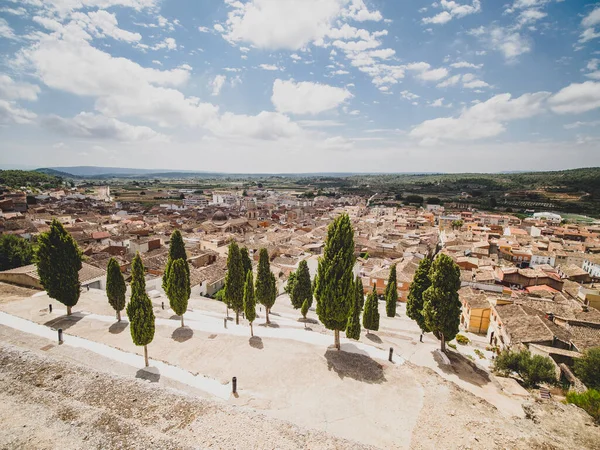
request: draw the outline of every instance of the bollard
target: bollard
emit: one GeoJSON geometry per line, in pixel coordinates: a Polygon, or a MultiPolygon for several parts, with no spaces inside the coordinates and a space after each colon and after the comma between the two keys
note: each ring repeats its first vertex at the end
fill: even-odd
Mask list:
{"type": "Polygon", "coordinates": [[[394,348],[390,347],[389,352],[389,361],[392,362],[393,362],[392,359],[393,353],[393,349],[394,348]]]}
{"type": "Polygon", "coordinates": [[[63,342],[63,331],[60,327],[58,330],[58,340],[59,344],[62,344],[63,342]]]}
{"type": "Polygon", "coordinates": [[[52,313],[52,304],[49,304],[49,313],[52,313]]]}
{"type": "Polygon", "coordinates": [[[423,342],[423,334],[421,334],[420,337],[420,342],[423,342]]]}
{"type": "Polygon", "coordinates": [[[237,379],[238,378],[234,377],[232,379],[232,392],[233,394],[237,394],[237,379]]]}
{"type": "Polygon", "coordinates": [[[224,318],[224,328],[227,328],[227,318],[224,318]]]}
{"type": "Polygon", "coordinates": [[[161,303],[162,310],[166,309],[165,308],[164,305],[164,301],[162,302],[161,303]]]}

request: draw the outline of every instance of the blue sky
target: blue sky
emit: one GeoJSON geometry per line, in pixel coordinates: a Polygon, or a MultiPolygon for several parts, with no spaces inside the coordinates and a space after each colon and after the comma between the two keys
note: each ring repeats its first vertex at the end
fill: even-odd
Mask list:
{"type": "Polygon", "coordinates": [[[600,165],[600,3],[594,1],[556,0],[441,0],[437,2],[417,0],[5,0],[0,3],[0,167],[86,165],[243,172],[324,172],[483,171],[559,169],[600,165]]]}

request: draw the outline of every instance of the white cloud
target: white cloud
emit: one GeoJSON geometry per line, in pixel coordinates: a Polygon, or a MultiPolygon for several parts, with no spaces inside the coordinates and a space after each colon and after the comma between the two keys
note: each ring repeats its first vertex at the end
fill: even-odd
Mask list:
{"type": "Polygon", "coordinates": [[[425,81],[438,81],[448,76],[448,70],[445,68],[441,68],[431,69],[431,64],[424,62],[419,62],[415,63],[411,63],[403,67],[407,70],[415,72],[418,79],[425,81]]]}
{"type": "Polygon", "coordinates": [[[28,13],[26,9],[22,7],[14,8],[6,7],[2,7],[4,8],[0,8],[0,12],[18,16],[24,16],[28,13]]]}
{"type": "Polygon", "coordinates": [[[442,82],[438,84],[437,85],[438,88],[442,88],[446,87],[453,86],[459,83],[461,79],[461,75],[455,75],[448,78],[442,82]]]}
{"type": "Polygon", "coordinates": [[[419,98],[420,98],[420,96],[416,94],[412,93],[407,90],[403,90],[405,91],[401,91],[400,94],[402,98],[411,101],[413,101],[419,98]]]}
{"type": "Polygon", "coordinates": [[[532,48],[530,42],[530,40],[519,33],[515,31],[506,30],[496,26],[489,31],[489,38],[491,46],[494,50],[500,51],[504,56],[506,60],[513,60],[522,54],[530,52],[532,48]]]}
{"type": "Polygon", "coordinates": [[[72,15],[72,19],[78,22],[79,25],[83,27],[95,37],[103,37],[108,36],[117,40],[121,40],[127,42],[137,42],[141,40],[142,36],[138,33],[133,33],[122,29],[118,27],[118,22],[115,15],[103,10],[99,10],[97,11],[93,11],[86,14],[78,12],[72,15]]]}
{"type": "Polygon", "coordinates": [[[219,95],[222,88],[226,81],[226,76],[224,75],[218,75],[211,81],[210,85],[212,89],[212,94],[213,96],[217,96],[219,95]]]}
{"type": "Polygon", "coordinates": [[[584,29],[580,36],[579,42],[584,43],[597,38],[600,37],[600,32],[596,32],[596,26],[600,24],[600,6],[597,6],[582,20],[581,25],[584,29]]]}
{"type": "Polygon", "coordinates": [[[290,55],[290,58],[296,61],[303,59],[297,54],[295,53],[290,55]]]}
{"type": "Polygon", "coordinates": [[[450,67],[458,69],[465,68],[479,69],[483,67],[483,64],[475,64],[464,61],[461,61],[450,64],[450,67]]]}
{"type": "Polygon", "coordinates": [[[285,81],[276,79],[273,86],[272,102],[278,112],[287,112],[295,114],[315,114],[335,108],[353,96],[347,89],[311,82],[303,82],[285,81]]]}
{"type": "Polygon", "coordinates": [[[11,28],[6,20],[2,18],[0,18],[0,37],[8,39],[16,39],[16,35],[14,33],[13,29],[11,28]]]}
{"type": "Polygon", "coordinates": [[[574,114],[586,112],[600,107],[600,82],[588,81],[582,83],[574,83],[564,88],[550,98],[549,102],[551,106],[552,111],[559,114],[574,114]]]}
{"type": "Polygon", "coordinates": [[[8,101],[0,99],[0,124],[10,124],[14,123],[19,124],[25,124],[31,122],[37,117],[35,113],[19,107],[13,102],[8,101]]]}
{"type": "Polygon", "coordinates": [[[573,123],[563,125],[565,129],[576,129],[582,127],[593,127],[600,126],[600,120],[595,120],[597,121],[590,121],[586,122],[580,121],[575,122],[573,123]]]}
{"type": "Polygon", "coordinates": [[[251,0],[245,3],[237,2],[228,4],[233,10],[229,12],[224,37],[231,42],[249,42],[258,48],[298,50],[313,42],[325,37],[334,19],[342,13],[342,6],[340,0],[251,0]]]}
{"type": "Polygon", "coordinates": [[[477,13],[481,11],[481,5],[479,0],[473,0],[471,5],[467,4],[460,4],[451,0],[442,0],[438,3],[435,3],[431,6],[440,6],[445,10],[434,16],[423,18],[422,21],[425,24],[444,24],[455,18],[461,18],[467,15],[477,13]]]}
{"type": "Polygon", "coordinates": [[[525,25],[531,24],[546,17],[547,14],[537,9],[528,9],[521,12],[518,17],[517,22],[517,27],[521,27],[525,25]]]}
{"type": "Polygon", "coordinates": [[[365,21],[380,21],[384,18],[379,11],[369,11],[365,4],[363,0],[352,0],[352,2],[348,9],[348,13],[343,14],[353,20],[360,22],[365,21]]]}
{"type": "Polygon", "coordinates": [[[262,111],[257,116],[237,115],[229,112],[225,113],[217,120],[210,124],[211,131],[217,135],[226,136],[238,136],[266,140],[273,140],[281,138],[292,137],[300,135],[302,131],[300,127],[286,116],[279,113],[262,111]]]}
{"type": "Polygon", "coordinates": [[[199,26],[198,28],[198,32],[199,31],[203,33],[210,33],[211,31],[211,29],[207,27],[203,26],[199,26]]]}
{"type": "Polygon", "coordinates": [[[24,82],[16,82],[7,75],[3,74],[0,74],[0,98],[10,100],[22,99],[31,101],[36,100],[40,90],[39,86],[24,82]]]}
{"type": "Polygon", "coordinates": [[[222,25],[217,23],[213,27],[217,32],[222,33],[226,30],[225,29],[222,25]]]}
{"type": "Polygon", "coordinates": [[[434,144],[444,140],[453,141],[468,141],[482,139],[496,136],[505,131],[505,123],[511,121],[535,116],[545,112],[544,102],[551,94],[547,92],[540,92],[532,94],[526,94],[514,99],[507,93],[494,96],[485,102],[479,103],[465,110],[457,117],[450,117],[428,120],[414,127],[409,134],[410,137],[417,139],[424,145],[434,144]]]}
{"type": "Polygon", "coordinates": [[[134,126],[113,118],[86,112],[82,112],[72,118],[65,118],[54,115],[44,118],[42,122],[46,126],[58,132],[71,136],[83,138],[106,139],[129,142],[156,140],[166,140],[166,136],[160,134],[148,127],[144,126],[134,126]]]}
{"type": "Polygon", "coordinates": [[[271,71],[277,71],[282,70],[277,65],[267,64],[260,64],[258,67],[264,70],[271,71]]]}
{"type": "Polygon", "coordinates": [[[174,38],[168,37],[162,41],[158,43],[152,47],[151,48],[155,50],[158,50],[166,48],[168,50],[175,50],[177,47],[176,41],[174,38]]]}

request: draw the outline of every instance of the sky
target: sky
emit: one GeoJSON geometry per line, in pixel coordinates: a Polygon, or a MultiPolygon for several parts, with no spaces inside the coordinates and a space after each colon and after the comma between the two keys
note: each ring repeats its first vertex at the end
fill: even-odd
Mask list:
{"type": "Polygon", "coordinates": [[[551,170],[600,166],[600,1],[566,0],[182,0],[0,0],[0,168],[23,168],[83,165],[253,173],[344,172],[493,172],[513,170],[551,170]]]}

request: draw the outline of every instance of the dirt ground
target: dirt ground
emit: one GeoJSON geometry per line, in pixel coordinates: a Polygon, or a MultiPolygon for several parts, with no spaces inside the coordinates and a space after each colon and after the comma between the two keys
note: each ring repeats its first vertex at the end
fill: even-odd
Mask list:
{"type": "Polygon", "coordinates": [[[18,286],[3,282],[0,282],[0,304],[5,303],[9,303],[14,301],[23,299],[25,297],[30,297],[36,293],[41,292],[36,290],[18,286]]]}
{"type": "MultiPolygon", "coordinates": [[[[114,448],[133,446],[140,437],[137,427],[141,422],[155,441],[155,448],[196,446],[202,448],[360,448],[364,447],[425,449],[454,448],[600,448],[600,430],[582,410],[553,401],[537,401],[505,393],[493,375],[461,353],[451,353],[452,367],[438,364],[432,354],[439,344],[429,335],[420,344],[418,328],[406,318],[402,306],[396,318],[382,317],[380,332],[361,337],[361,344],[342,343],[348,351],[339,352],[328,348],[333,336],[319,324],[312,310],[306,327],[282,295],[274,308],[271,327],[265,327],[262,313],[255,324],[255,338],[250,338],[248,325],[242,318],[238,327],[230,320],[225,331],[223,321],[225,311],[221,303],[206,299],[191,299],[184,328],[179,328],[179,318],[154,299],[158,323],[154,340],[149,347],[150,357],[226,384],[236,375],[239,381],[239,395],[218,401],[209,393],[168,377],[155,368],[134,367],[68,344],[69,336],[77,336],[134,354],[142,351],[132,344],[127,322],[117,323],[103,293],[92,290],[83,294],[73,317],[65,318],[58,304],[51,315],[47,310],[49,300],[44,293],[0,305],[0,310],[48,327],[65,329],[66,344],[59,346],[47,339],[0,325],[0,406],[0,420],[8,420],[15,434],[25,426],[36,430],[37,442],[26,448],[44,448],[42,424],[59,414],[51,400],[59,394],[62,402],[86,406],[87,419],[57,422],[55,431],[63,448],[81,448],[67,434],[58,433],[75,425],[93,441],[91,447],[114,448]],[[188,400],[215,414],[242,415],[241,423],[261,424],[256,435],[253,430],[212,434],[198,424],[204,421],[197,412],[184,427],[164,422],[181,399],[171,390],[186,393],[188,400]],[[130,416],[120,417],[120,410],[129,411],[142,394],[131,397],[128,392],[144,388],[161,402],[145,405],[132,424],[130,416]],[[118,434],[123,443],[116,437],[103,441],[95,424],[103,418],[125,424],[118,434]],[[93,384],[111,378],[111,384],[127,387],[113,396],[110,386],[93,384]],[[386,354],[389,347],[394,347],[394,364],[372,354],[386,354]],[[16,408],[30,413],[11,416],[10,411],[16,408]],[[261,428],[262,424],[276,424],[271,431],[261,428]],[[78,373],[66,383],[65,374],[78,373]],[[37,392],[29,402],[27,391],[37,392]],[[60,373],[59,381],[50,378],[60,373]],[[142,417],[149,413],[153,420],[142,417]]],[[[221,427],[216,419],[214,430],[235,429],[233,417],[221,427]]],[[[9,442],[0,440],[0,448],[13,447],[9,442]]]]}

